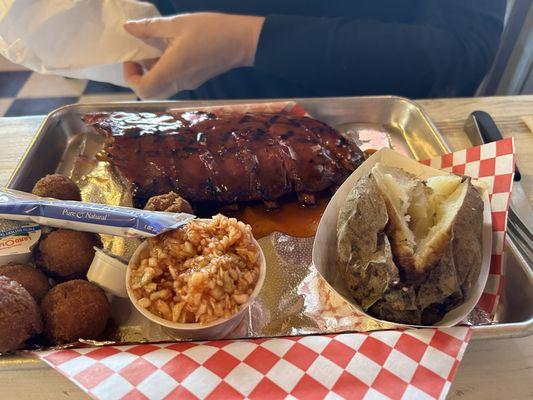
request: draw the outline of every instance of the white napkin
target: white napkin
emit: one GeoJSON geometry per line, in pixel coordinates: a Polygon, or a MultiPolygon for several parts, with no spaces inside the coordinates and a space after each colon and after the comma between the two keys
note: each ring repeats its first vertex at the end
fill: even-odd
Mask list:
{"type": "Polygon", "coordinates": [[[123,80],[122,61],[136,61],[159,57],[166,44],[163,40],[154,42],[144,42],[128,34],[123,28],[123,23],[127,20],[159,16],[157,9],[151,3],[129,0],[0,0],[0,54],[11,61],[43,74],[53,74],[82,79],[88,79],[127,86],[123,80]]]}

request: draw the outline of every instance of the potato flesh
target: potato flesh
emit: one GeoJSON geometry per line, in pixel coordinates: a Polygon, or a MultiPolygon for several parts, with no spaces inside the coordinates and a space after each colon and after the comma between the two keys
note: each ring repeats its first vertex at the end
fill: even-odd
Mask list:
{"type": "Polygon", "coordinates": [[[434,223],[434,208],[433,204],[428,197],[424,190],[418,190],[419,193],[414,195],[411,199],[409,208],[408,209],[409,219],[408,228],[412,231],[415,245],[425,236],[434,223]]]}
{"type": "Polygon", "coordinates": [[[412,247],[413,259],[412,267],[420,273],[426,271],[440,259],[442,251],[450,239],[452,225],[466,193],[468,183],[458,176],[452,175],[433,177],[424,182],[410,174],[400,173],[378,163],[374,167],[372,172],[383,192],[400,216],[403,223],[398,229],[402,231],[412,247]]]}
{"type": "Polygon", "coordinates": [[[408,227],[408,226],[411,221],[411,217],[408,212],[411,202],[412,192],[415,190],[417,183],[416,181],[404,176],[396,177],[389,173],[387,168],[382,169],[378,167],[382,165],[378,163],[372,170],[376,182],[383,192],[388,194],[387,197],[393,208],[400,219],[400,226],[397,227],[402,233],[410,245],[414,246],[415,240],[413,233],[408,227]]]}
{"type": "Polygon", "coordinates": [[[433,190],[435,196],[449,196],[455,191],[462,180],[461,176],[451,175],[446,175],[442,176],[437,176],[428,178],[426,182],[427,186],[433,190]]]}
{"type": "Polygon", "coordinates": [[[413,189],[407,185],[403,186],[390,174],[384,174],[382,177],[382,181],[385,187],[388,189],[390,197],[395,207],[407,218],[406,212],[407,212],[410,202],[409,189],[413,189]]]}
{"type": "Polygon", "coordinates": [[[441,251],[451,238],[451,231],[453,223],[458,212],[463,203],[468,187],[468,181],[455,185],[450,181],[447,189],[457,188],[449,195],[444,194],[440,195],[434,192],[430,200],[430,204],[434,206],[434,213],[433,222],[429,229],[423,237],[417,244],[415,255],[417,263],[417,269],[422,269],[430,267],[438,261],[442,255],[441,251]]]}

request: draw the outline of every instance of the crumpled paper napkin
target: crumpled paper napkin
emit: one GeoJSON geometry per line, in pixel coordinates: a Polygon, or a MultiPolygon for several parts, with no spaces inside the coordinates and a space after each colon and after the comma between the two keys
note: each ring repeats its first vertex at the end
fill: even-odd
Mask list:
{"type": "Polygon", "coordinates": [[[144,42],[128,34],[123,27],[123,23],[128,20],[159,16],[158,10],[151,3],[132,0],[2,0],[0,4],[0,54],[14,63],[22,65],[41,74],[52,74],[81,79],[90,79],[125,86],[122,68],[122,61],[139,61],[159,57],[166,44],[164,40],[144,42]]]}

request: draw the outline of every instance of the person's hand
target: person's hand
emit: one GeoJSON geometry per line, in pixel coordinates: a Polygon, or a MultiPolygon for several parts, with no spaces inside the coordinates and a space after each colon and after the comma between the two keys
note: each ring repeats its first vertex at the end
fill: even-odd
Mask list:
{"type": "Polygon", "coordinates": [[[253,65],[260,32],[264,21],[264,17],[234,15],[215,13],[193,13],[164,18],[156,18],[125,22],[124,27],[127,32],[141,39],[159,38],[168,39],[168,46],[158,60],[146,60],[143,64],[146,69],[137,62],[124,62],[124,73],[126,81],[140,98],[167,98],[180,91],[195,89],[211,78],[235,68],[253,65]]]}

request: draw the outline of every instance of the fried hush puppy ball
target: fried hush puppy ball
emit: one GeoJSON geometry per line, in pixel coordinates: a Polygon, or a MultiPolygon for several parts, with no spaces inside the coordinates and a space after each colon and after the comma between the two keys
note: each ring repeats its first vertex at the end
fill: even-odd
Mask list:
{"type": "Polygon", "coordinates": [[[76,184],[72,180],[65,176],[60,174],[51,174],[42,178],[37,182],[32,190],[32,193],[38,196],[47,197],[63,200],[70,200],[81,201],[81,195],[80,190],[76,184]]]}
{"type": "Polygon", "coordinates": [[[174,192],[169,192],[169,193],[151,197],[148,201],[144,209],[152,211],[159,211],[172,212],[176,213],[181,212],[193,214],[193,210],[189,202],[178,195],[174,192]]]}
{"type": "Polygon", "coordinates": [[[0,353],[15,350],[23,346],[26,340],[42,331],[42,326],[41,313],[34,299],[21,284],[4,276],[0,276],[0,353]]]}
{"type": "Polygon", "coordinates": [[[101,242],[99,236],[92,233],[76,231],[65,229],[58,229],[45,236],[40,242],[35,255],[35,260],[38,266],[53,277],[59,280],[67,280],[80,278],[84,277],[94,257],[95,251],[93,246],[101,246],[101,242]]]}
{"type": "Polygon", "coordinates": [[[110,314],[109,305],[106,297],[101,289],[88,281],[80,280],[72,280],[58,285],[51,289],[43,299],[41,306],[44,322],[44,331],[48,339],[54,344],[59,344],[73,342],[79,339],[97,339],[104,330],[110,314]]]}
{"type": "Polygon", "coordinates": [[[16,281],[25,288],[38,304],[42,299],[51,287],[47,277],[39,270],[30,265],[24,264],[7,264],[9,265],[0,266],[0,275],[16,281]]]}

